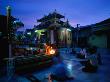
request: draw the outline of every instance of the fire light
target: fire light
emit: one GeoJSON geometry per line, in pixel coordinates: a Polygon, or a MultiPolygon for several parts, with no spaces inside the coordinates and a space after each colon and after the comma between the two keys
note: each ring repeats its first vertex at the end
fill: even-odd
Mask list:
{"type": "Polygon", "coordinates": [[[49,52],[51,53],[49,54],[55,54],[55,50],[53,49],[52,48],[49,52]]]}
{"type": "Polygon", "coordinates": [[[45,48],[46,46],[46,50],[45,54],[48,55],[54,55],[56,52],[57,51],[50,46],[46,45],[45,48]]]}

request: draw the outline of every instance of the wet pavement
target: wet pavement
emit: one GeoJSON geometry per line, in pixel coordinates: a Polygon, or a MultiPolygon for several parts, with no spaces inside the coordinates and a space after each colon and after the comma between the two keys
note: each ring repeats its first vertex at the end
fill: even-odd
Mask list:
{"type": "MultiPolygon", "coordinates": [[[[79,60],[80,62],[80,60],[76,58],[74,54],[69,54],[69,52],[64,52],[67,50],[63,49],[60,49],[60,52],[61,58],[66,67],[67,67],[68,75],[70,75],[74,77],[74,80],[69,80],[64,82],[110,82],[110,69],[109,71],[110,65],[110,55],[109,51],[108,51],[105,49],[100,49],[99,52],[101,53],[102,59],[103,64],[99,66],[99,68],[97,72],[98,73],[88,73],[82,72],[81,68],[84,67],[80,64],[79,60]]],[[[48,74],[53,72],[55,67],[56,67],[60,64],[59,61],[58,62],[56,58],[55,63],[55,64],[50,67],[44,69],[39,71],[37,71],[31,74],[32,75],[37,78],[42,82],[48,82],[47,78],[48,74]]],[[[31,80],[27,77],[29,75],[19,75],[21,76],[15,75],[12,80],[8,81],[7,81],[6,77],[4,77],[0,78],[0,82],[4,81],[5,82],[35,82],[34,79],[36,78],[30,78],[34,80],[33,81],[31,80]]],[[[53,81],[56,82],[58,81],[53,81]]]]}

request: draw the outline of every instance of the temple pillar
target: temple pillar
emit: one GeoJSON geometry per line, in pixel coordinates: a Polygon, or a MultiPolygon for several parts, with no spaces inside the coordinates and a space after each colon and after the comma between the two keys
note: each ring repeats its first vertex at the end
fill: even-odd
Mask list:
{"type": "Polygon", "coordinates": [[[54,30],[50,30],[50,43],[53,44],[55,43],[55,36],[54,38],[55,34],[54,36],[54,30]]]}

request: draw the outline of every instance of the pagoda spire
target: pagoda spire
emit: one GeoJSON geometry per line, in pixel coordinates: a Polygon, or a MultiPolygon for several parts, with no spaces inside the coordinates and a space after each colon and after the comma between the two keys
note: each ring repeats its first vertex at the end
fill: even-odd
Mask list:
{"type": "Polygon", "coordinates": [[[57,11],[55,8],[54,12],[56,13],[57,11]]]}
{"type": "Polygon", "coordinates": [[[57,17],[56,16],[57,10],[55,8],[54,13],[55,13],[54,16],[54,22],[56,25],[57,21],[57,17]]]}
{"type": "Polygon", "coordinates": [[[68,18],[66,22],[67,22],[68,25],[69,21],[68,18]]]}
{"type": "Polygon", "coordinates": [[[56,8],[54,12],[55,14],[55,20],[56,18],[56,12],[57,14],[56,8]]]}

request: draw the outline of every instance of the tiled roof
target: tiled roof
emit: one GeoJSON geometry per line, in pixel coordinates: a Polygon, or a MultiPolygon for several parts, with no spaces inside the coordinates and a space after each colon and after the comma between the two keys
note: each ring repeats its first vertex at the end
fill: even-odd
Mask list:
{"type": "Polygon", "coordinates": [[[52,12],[54,13],[49,13],[49,15],[48,16],[44,16],[43,18],[37,20],[38,22],[42,22],[50,19],[55,18],[55,17],[61,19],[59,18],[64,18],[64,16],[56,12],[52,12]]]}

